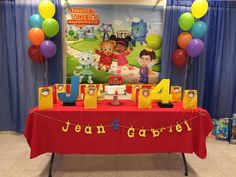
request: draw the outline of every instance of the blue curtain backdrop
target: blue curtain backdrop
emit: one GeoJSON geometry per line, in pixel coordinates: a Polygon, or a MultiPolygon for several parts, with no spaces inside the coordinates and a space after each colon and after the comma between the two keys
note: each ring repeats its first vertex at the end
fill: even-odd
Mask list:
{"type": "MultiPolygon", "coordinates": [[[[61,32],[53,39],[57,45],[58,49],[57,55],[48,62],[48,78],[44,79],[43,67],[32,62],[28,57],[27,51],[30,44],[28,40],[27,33],[29,28],[27,20],[33,13],[37,13],[37,7],[40,0],[1,0],[0,3],[0,100],[0,130],[8,130],[20,132],[23,131],[28,110],[37,104],[37,88],[48,83],[53,84],[57,82],[62,82],[62,73],[61,32]]],[[[209,0],[209,11],[203,20],[207,21],[208,29],[208,33],[205,38],[205,48],[204,52],[199,58],[195,59],[190,69],[189,77],[187,85],[188,89],[197,89],[199,93],[199,105],[207,109],[215,119],[224,116],[229,116],[236,111],[236,69],[235,53],[236,43],[236,7],[234,2],[215,1],[209,0]]],[[[180,14],[186,11],[190,11],[192,0],[167,0],[167,6],[165,20],[162,63],[162,78],[171,78],[173,85],[183,84],[184,71],[172,65],[171,60],[171,54],[176,47],[176,40],[179,33],[181,32],[177,22],[180,14]]],[[[53,0],[56,7],[56,13],[55,17],[61,26],[61,19],[62,15],[60,0],[53,0]]]]}
{"type": "MultiPolygon", "coordinates": [[[[193,59],[193,63],[190,67],[189,76],[187,82],[187,89],[197,89],[198,91],[199,105],[204,107],[209,111],[213,118],[219,118],[223,116],[231,116],[236,110],[236,93],[235,95],[236,87],[236,63],[235,59],[236,37],[236,13],[235,2],[216,1],[208,0],[209,6],[208,12],[204,18],[201,19],[207,23],[208,31],[204,39],[205,44],[205,48],[203,53],[200,57],[193,59]]],[[[178,26],[178,17],[184,12],[190,12],[193,0],[167,0],[167,4],[164,28],[162,61],[161,68],[161,78],[171,78],[172,85],[183,85],[185,70],[175,67],[171,62],[171,54],[177,47],[176,42],[178,34],[180,34],[181,30],[178,26]]]]}
{"type": "MultiPolygon", "coordinates": [[[[58,51],[56,56],[47,63],[48,67],[48,76],[45,80],[44,73],[44,67],[31,61],[28,56],[28,48],[30,47],[30,43],[28,39],[28,32],[29,28],[28,23],[28,18],[33,14],[38,12],[38,8],[39,0],[7,0],[3,1],[1,0],[0,3],[0,84],[1,82],[0,91],[0,130],[4,130],[22,132],[25,126],[25,121],[27,116],[28,110],[37,104],[37,88],[48,83],[51,84],[62,81],[62,71],[61,36],[61,32],[52,40],[56,43],[58,51]]],[[[56,12],[55,17],[61,27],[61,9],[60,0],[53,0],[56,7],[56,12]]]]}

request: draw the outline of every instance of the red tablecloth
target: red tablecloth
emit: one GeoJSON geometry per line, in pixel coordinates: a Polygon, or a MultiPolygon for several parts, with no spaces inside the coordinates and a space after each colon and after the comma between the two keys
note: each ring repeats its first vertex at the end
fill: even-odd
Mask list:
{"type": "Polygon", "coordinates": [[[173,152],[194,153],[201,158],[206,158],[206,137],[213,127],[209,114],[204,109],[198,108],[195,110],[183,110],[181,103],[175,103],[173,108],[160,108],[155,104],[151,110],[141,110],[137,108],[137,105],[128,101],[122,101],[122,106],[109,106],[107,101],[103,101],[98,104],[98,109],[94,110],[84,110],[82,102],[78,102],[76,107],[64,106],[60,103],[55,105],[53,110],[40,110],[36,107],[31,110],[28,116],[27,122],[24,134],[31,149],[31,159],[39,155],[48,152],[52,152],[62,154],[125,154],[148,153],[173,152]],[[171,133],[168,128],[162,131],[158,137],[153,137],[151,131],[147,131],[145,138],[139,136],[139,129],[143,128],[146,129],[167,127],[171,125],[176,125],[176,123],[183,123],[186,119],[192,130],[188,132],[186,126],[182,125],[182,132],[178,133],[174,127],[171,133]],[[71,124],[67,133],[63,132],[62,128],[68,120],[73,124],[87,125],[96,126],[101,124],[105,126],[105,134],[97,134],[97,128],[93,126],[92,130],[93,134],[89,135],[85,134],[83,126],[79,133],[75,132],[75,126],[71,124]],[[127,135],[127,131],[130,126],[135,127],[135,137],[130,139],[127,135]],[[119,130],[114,131],[113,127],[109,126],[114,119],[118,119],[120,125],[119,130]]]}

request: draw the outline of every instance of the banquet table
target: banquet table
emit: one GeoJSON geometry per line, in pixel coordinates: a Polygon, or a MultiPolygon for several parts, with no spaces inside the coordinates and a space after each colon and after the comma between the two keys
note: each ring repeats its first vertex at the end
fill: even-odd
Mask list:
{"type": "Polygon", "coordinates": [[[156,153],[182,153],[185,167],[185,175],[187,175],[187,164],[184,153],[194,153],[199,157],[203,159],[207,156],[206,143],[206,137],[213,128],[211,119],[207,111],[199,107],[194,110],[188,110],[182,109],[182,103],[174,103],[174,108],[161,108],[157,105],[153,104],[152,109],[138,109],[137,105],[128,100],[121,100],[121,106],[114,106],[110,105],[108,100],[99,102],[97,109],[84,109],[82,101],[76,102],[76,106],[63,106],[61,102],[54,104],[54,108],[50,110],[39,110],[37,106],[31,110],[28,115],[26,126],[24,134],[31,149],[30,158],[34,158],[45,153],[52,153],[49,176],[52,176],[52,167],[55,154],[133,154],[156,153]]]}

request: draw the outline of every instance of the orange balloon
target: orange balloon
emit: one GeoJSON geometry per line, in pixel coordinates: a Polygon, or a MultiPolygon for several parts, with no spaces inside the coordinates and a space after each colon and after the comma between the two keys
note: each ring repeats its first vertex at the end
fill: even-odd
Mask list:
{"type": "Polygon", "coordinates": [[[44,40],[45,38],[45,36],[43,32],[40,28],[31,28],[28,33],[28,37],[32,44],[39,46],[44,40]]]}
{"type": "Polygon", "coordinates": [[[177,41],[178,46],[183,49],[186,49],[190,41],[191,39],[192,41],[192,35],[190,33],[186,32],[183,32],[179,34],[177,41]]]}

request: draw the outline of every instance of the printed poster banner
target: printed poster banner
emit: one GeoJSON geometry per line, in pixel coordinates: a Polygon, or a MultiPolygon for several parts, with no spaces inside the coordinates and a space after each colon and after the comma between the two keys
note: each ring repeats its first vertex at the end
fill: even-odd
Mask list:
{"type": "Polygon", "coordinates": [[[109,83],[109,80],[114,79],[121,79],[123,83],[129,84],[132,83],[141,83],[145,84],[152,83],[157,83],[159,78],[161,56],[164,8],[159,6],[155,7],[151,6],[127,5],[80,5],[65,8],[65,22],[66,70],[66,74],[67,82],[70,82],[70,78],[74,75],[80,76],[83,83],[109,83]]]}

